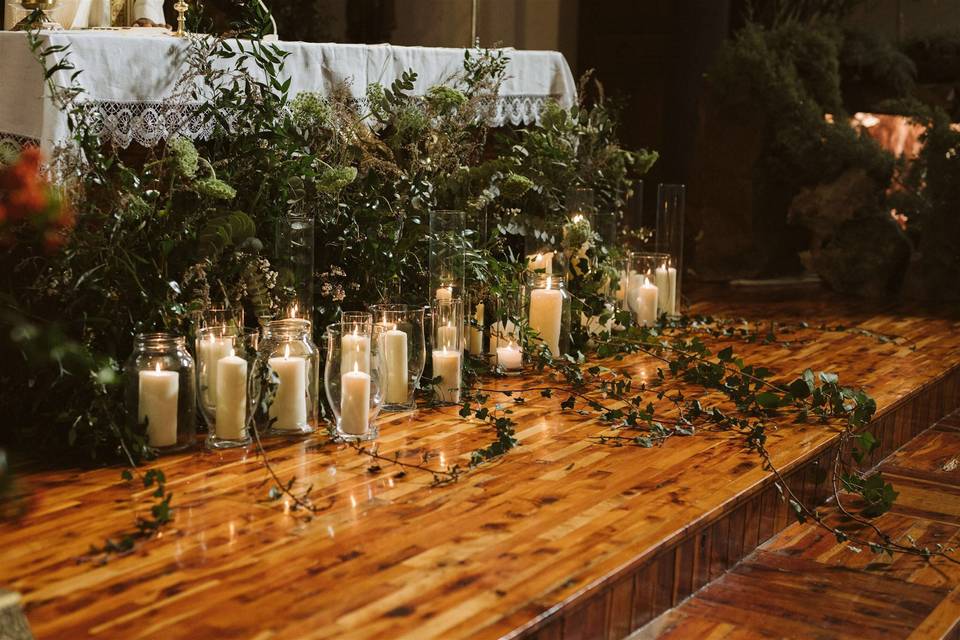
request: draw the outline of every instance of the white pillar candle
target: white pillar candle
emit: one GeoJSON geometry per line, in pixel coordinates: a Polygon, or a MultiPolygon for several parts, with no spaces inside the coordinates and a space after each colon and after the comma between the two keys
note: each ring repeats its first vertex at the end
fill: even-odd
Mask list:
{"type": "Polygon", "coordinates": [[[370,350],[369,337],[365,335],[360,335],[355,329],[353,333],[348,333],[343,335],[341,341],[341,374],[353,371],[355,364],[360,372],[370,373],[370,350]]]}
{"type": "Polygon", "coordinates": [[[179,372],[161,370],[159,362],[154,371],[146,370],[139,372],[139,382],[138,417],[140,424],[147,420],[147,435],[149,445],[155,447],[168,447],[177,444],[178,403],[179,399],[179,372]]]}
{"type": "Polygon", "coordinates": [[[461,350],[461,345],[459,345],[457,340],[458,334],[457,327],[454,327],[449,320],[446,326],[440,326],[437,331],[437,336],[438,344],[434,346],[450,350],[461,350]]]}
{"type": "Polygon", "coordinates": [[[390,404],[404,404],[409,400],[408,381],[408,340],[406,332],[396,329],[390,329],[384,333],[383,344],[383,351],[387,377],[385,395],[385,403],[390,404]]]}
{"type": "Polygon", "coordinates": [[[443,286],[435,290],[435,299],[442,301],[447,301],[452,300],[453,296],[453,289],[452,284],[448,286],[443,286]]]}
{"type": "Polygon", "coordinates": [[[552,275],[552,269],[554,256],[554,252],[546,252],[528,256],[528,271],[536,271],[541,270],[547,275],[552,275]]]}
{"type": "Polygon", "coordinates": [[[504,370],[511,371],[522,369],[522,357],[523,353],[519,346],[514,344],[512,341],[505,347],[497,347],[497,362],[504,370]]]}
{"type": "Polygon", "coordinates": [[[655,276],[655,283],[659,291],[658,298],[658,312],[673,313],[673,299],[675,294],[676,278],[676,269],[670,268],[665,264],[656,269],[655,276]],[[671,273],[672,271],[672,287],[671,284],[671,273]]]}
{"type": "Polygon", "coordinates": [[[371,378],[369,374],[359,370],[355,363],[355,370],[343,374],[341,380],[341,416],[340,427],[343,432],[353,435],[362,435],[368,432],[370,408],[371,378]]]}
{"type": "Polygon", "coordinates": [[[652,283],[646,278],[644,278],[644,283],[638,288],[631,291],[631,297],[633,301],[632,307],[637,323],[641,326],[653,326],[656,322],[658,314],[658,287],[652,283]]]}
{"type": "Polygon", "coordinates": [[[529,315],[529,326],[540,334],[540,338],[550,350],[553,357],[560,357],[559,341],[561,329],[563,297],[561,291],[551,288],[551,280],[548,276],[546,289],[536,289],[531,292],[529,315]]]}
{"type": "Polygon", "coordinates": [[[270,418],[274,419],[273,428],[279,430],[298,430],[307,424],[306,363],[305,358],[289,355],[289,344],[285,349],[285,353],[283,357],[270,358],[268,362],[270,366],[280,379],[273,402],[270,407],[269,414],[270,418]]]}
{"type": "Polygon", "coordinates": [[[627,307],[631,312],[636,313],[636,291],[643,286],[643,284],[647,279],[644,274],[639,274],[635,272],[631,272],[628,277],[627,284],[625,292],[627,307]]]}
{"type": "Polygon", "coordinates": [[[470,326],[470,332],[469,351],[471,355],[480,356],[483,352],[483,334],[485,307],[483,303],[478,303],[476,307],[474,320],[477,326],[470,326]]]}
{"type": "Polygon", "coordinates": [[[247,371],[248,365],[245,359],[236,356],[232,349],[228,356],[220,359],[216,365],[217,372],[216,419],[216,437],[229,440],[243,440],[246,436],[247,406],[247,371]]]}
{"type": "Polygon", "coordinates": [[[458,349],[448,350],[445,348],[432,351],[433,376],[442,378],[435,388],[438,401],[456,404],[460,402],[461,371],[461,362],[462,352],[458,349]]]}
{"type": "Polygon", "coordinates": [[[206,339],[200,340],[199,349],[201,393],[203,394],[204,404],[209,407],[215,407],[217,403],[217,362],[231,353],[233,339],[211,336],[206,339]]]}

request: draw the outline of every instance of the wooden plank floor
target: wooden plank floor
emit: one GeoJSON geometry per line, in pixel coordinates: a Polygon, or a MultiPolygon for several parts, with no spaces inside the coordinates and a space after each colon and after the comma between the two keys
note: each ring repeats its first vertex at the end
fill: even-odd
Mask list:
{"type": "MultiPolygon", "coordinates": [[[[928,562],[920,557],[875,555],[865,548],[858,553],[836,543],[834,536],[813,524],[793,524],[729,572],[678,607],[664,614],[637,633],[634,640],[694,638],[794,638],[883,639],[960,637],[960,567],[939,557],[928,562]]],[[[903,542],[910,535],[919,545],[957,547],[960,541],[960,415],[956,413],[908,443],[878,467],[901,494],[892,510],[878,519],[877,524],[903,542]]],[[[834,509],[831,522],[844,522],[834,509]]]]}
{"type": "MultiPolygon", "coordinates": [[[[548,638],[622,638],[721,573],[789,523],[785,506],[778,501],[769,475],[736,435],[718,431],[672,439],[658,449],[608,448],[589,441],[602,427],[573,412],[559,412],[560,398],[535,398],[516,409],[522,446],[449,487],[430,488],[430,477],[367,473],[368,461],[346,448],[315,439],[268,444],[270,456],[283,479],[296,474],[299,488],[314,485],[314,500],[326,509],[309,521],[263,500],[269,487],[265,470],[253,453],[188,453],[158,461],[170,480],[177,518],[161,537],[103,565],[77,561],[90,546],[131,528],[133,500],[147,508],[149,494],[120,481],[118,469],[43,471],[24,478],[36,492],[34,507],[21,523],[0,525],[0,584],[23,593],[27,614],[38,638],[490,638],[521,635],[548,638]]],[[[781,298],[721,291],[707,294],[694,305],[695,312],[847,327],[848,331],[799,330],[777,338],[792,344],[736,344],[740,355],[792,379],[806,367],[838,372],[842,382],[859,382],[870,390],[881,408],[872,427],[881,443],[881,458],[960,404],[960,322],[956,313],[876,306],[832,296],[793,293],[781,298]]],[[[470,452],[490,440],[484,425],[462,420],[452,408],[396,415],[382,422],[381,452],[416,460],[426,455],[433,464],[463,464],[470,452]]],[[[775,462],[808,500],[822,499],[826,492],[810,467],[828,459],[837,436],[834,429],[811,424],[783,426],[767,440],[775,462]]],[[[637,378],[655,376],[656,362],[637,356],[624,363],[637,378]]],[[[527,378],[502,384],[538,384],[527,378]]]]}

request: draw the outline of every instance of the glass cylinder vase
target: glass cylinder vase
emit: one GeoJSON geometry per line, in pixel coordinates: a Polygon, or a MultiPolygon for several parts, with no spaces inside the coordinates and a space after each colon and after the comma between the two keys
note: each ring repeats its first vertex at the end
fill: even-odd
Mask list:
{"type": "Polygon", "coordinates": [[[290,318],[312,319],[314,300],[315,219],[312,215],[301,213],[290,213],[280,218],[278,224],[274,266],[278,272],[278,286],[291,288],[294,294],[284,315],[290,318]]]}
{"type": "Polygon", "coordinates": [[[684,242],[685,184],[660,184],[658,188],[655,246],[656,251],[670,255],[670,268],[676,271],[670,276],[675,279],[675,284],[668,313],[672,315],[679,315],[681,306],[684,242]]]}
{"type": "Polygon", "coordinates": [[[246,446],[251,443],[249,427],[259,400],[261,387],[258,364],[258,351],[260,336],[256,331],[241,331],[228,327],[210,327],[199,330],[196,343],[198,391],[198,399],[201,412],[208,426],[206,445],[210,450],[246,446]]]}
{"type": "Polygon", "coordinates": [[[136,335],[133,351],[124,366],[125,398],[129,418],[134,432],[143,434],[148,447],[160,454],[183,450],[193,445],[197,435],[196,414],[195,369],[194,361],[187,349],[185,338],[168,333],[151,333],[136,335]]]}
{"type": "Polygon", "coordinates": [[[429,258],[430,297],[444,299],[463,298],[465,289],[465,276],[466,250],[468,243],[466,231],[466,217],[464,211],[451,211],[442,210],[430,212],[429,258]]]}
{"type": "Polygon", "coordinates": [[[320,352],[311,337],[311,323],[303,319],[290,318],[270,321],[264,329],[260,343],[258,366],[271,371],[277,384],[266,416],[260,416],[264,423],[269,426],[269,435],[291,435],[311,433],[317,428],[319,414],[320,352]]]}
{"type": "Polygon", "coordinates": [[[532,346],[537,349],[546,347],[553,358],[559,358],[568,351],[570,335],[571,311],[571,297],[567,290],[564,277],[555,275],[531,274],[528,279],[525,298],[525,305],[528,327],[538,335],[532,346]]]}
{"type": "Polygon", "coordinates": [[[426,353],[426,345],[424,325],[425,308],[401,304],[381,304],[372,306],[371,310],[377,325],[381,327],[379,350],[381,361],[381,375],[383,382],[383,411],[403,411],[416,409],[415,394],[425,367],[426,353]]]}
{"type": "Polygon", "coordinates": [[[326,396],[335,417],[335,428],[338,438],[351,441],[371,440],[377,437],[378,431],[375,421],[383,402],[383,358],[379,347],[384,343],[385,333],[383,326],[375,325],[371,332],[363,336],[356,326],[335,323],[328,326],[325,336],[327,352],[324,381],[326,396]],[[365,350],[367,358],[358,355],[365,350]]]}
{"type": "Polygon", "coordinates": [[[432,308],[432,375],[436,381],[434,385],[434,400],[440,404],[459,404],[462,381],[462,367],[464,340],[464,320],[462,299],[435,299],[432,308]]]}

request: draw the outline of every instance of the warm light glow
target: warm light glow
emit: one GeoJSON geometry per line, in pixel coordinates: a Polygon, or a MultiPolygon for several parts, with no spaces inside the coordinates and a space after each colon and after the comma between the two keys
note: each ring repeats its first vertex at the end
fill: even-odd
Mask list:
{"type": "Polygon", "coordinates": [[[161,365],[158,361],[156,364],[156,368],[155,369],[156,373],[160,373],[161,371],[161,365]]]}
{"type": "Polygon", "coordinates": [[[290,347],[288,343],[286,346],[285,344],[284,358],[285,360],[289,358],[290,354],[290,347]]]}
{"type": "Polygon", "coordinates": [[[234,357],[235,355],[235,349],[233,348],[231,348],[229,352],[229,357],[234,357]]]}
{"type": "Polygon", "coordinates": [[[353,370],[354,373],[358,373],[359,369],[358,368],[358,362],[356,361],[354,361],[354,365],[353,370]]]}
{"type": "Polygon", "coordinates": [[[549,290],[551,289],[552,279],[549,275],[546,280],[546,289],[549,290]]]}
{"type": "Polygon", "coordinates": [[[572,218],[572,222],[577,223],[578,223],[584,220],[584,219],[583,215],[578,213],[572,218]]]}
{"type": "Polygon", "coordinates": [[[289,313],[289,318],[297,318],[298,312],[298,303],[294,302],[290,308],[289,313]]]}

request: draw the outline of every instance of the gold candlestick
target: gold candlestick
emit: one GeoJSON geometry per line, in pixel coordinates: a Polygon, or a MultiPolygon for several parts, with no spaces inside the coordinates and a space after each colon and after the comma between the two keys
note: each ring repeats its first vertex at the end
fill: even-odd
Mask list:
{"type": "Polygon", "coordinates": [[[174,35],[178,37],[183,37],[186,35],[185,22],[186,13],[189,9],[189,5],[183,0],[179,0],[173,5],[178,14],[177,22],[178,22],[177,30],[174,35]]]}

